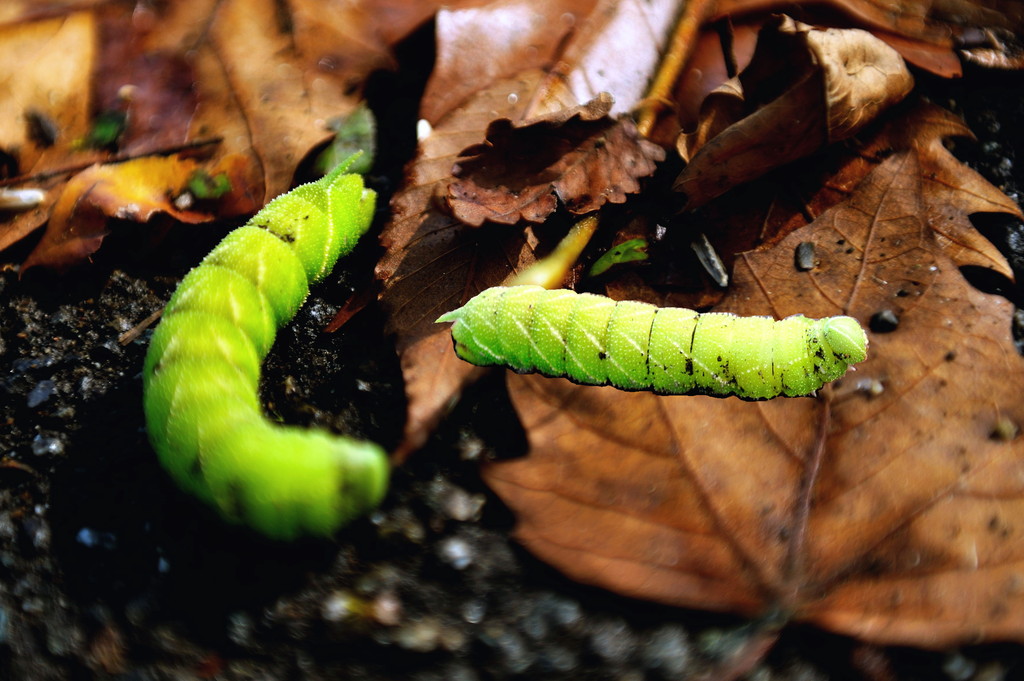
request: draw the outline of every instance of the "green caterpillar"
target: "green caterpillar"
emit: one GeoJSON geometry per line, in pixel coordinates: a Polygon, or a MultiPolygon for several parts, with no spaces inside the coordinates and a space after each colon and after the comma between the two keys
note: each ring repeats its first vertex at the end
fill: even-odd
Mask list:
{"type": "Polygon", "coordinates": [[[259,367],[274,341],[277,329],[291,320],[308,295],[309,284],[324,278],[341,255],[348,254],[371,223],[376,198],[358,175],[344,174],[347,162],[319,181],[303,185],[273,200],[245,225],[232,231],[184,278],[165,308],[163,319],[152,338],[143,369],[144,405],[149,438],[163,465],[182,488],[215,507],[227,520],[244,523],[272,537],[286,539],[302,534],[327,535],[379,504],[386,490],[389,468],[386,455],[379,446],[319,431],[273,424],[264,417],[258,395],[259,367]]]}
{"type": "Polygon", "coordinates": [[[841,315],[817,320],[795,315],[779,321],[766,317],[741,317],[725,313],[701,313],[682,308],[659,308],[645,303],[614,300],[597,295],[529,286],[487,288],[460,308],[441,316],[437,322],[455,322],[451,330],[457,356],[478,366],[503,365],[523,373],[536,372],[553,377],[565,377],[584,385],[611,385],[624,390],[647,390],[663,394],[699,394],[755,400],[808,395],[846,373],[848,366],[866,359],[867,337],[857,320],[841,315]]]}

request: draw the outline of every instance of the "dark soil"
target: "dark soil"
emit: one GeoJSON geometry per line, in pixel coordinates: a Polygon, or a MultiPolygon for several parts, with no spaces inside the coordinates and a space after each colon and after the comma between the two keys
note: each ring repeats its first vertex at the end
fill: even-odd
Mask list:
{"type": "MultiPolygon", "coordinates": [[[[653,606],[575,585],[523,552],[510,537],[512,517],[478,479],[479,458],[521,454],[522,440],[499,379],[477,387],[426,448],[397,474],[381,511],[345,530],[334,541],[276,544],[224,523],[168,483],[147,442],[142,418],[140,372],[149,332],[124,346],[117,339],[164,304],[180,277],[224,234],[225,229],[175,227],[157,247],[150,243],[151,228],[125,225],[115,228],[94,263],[64,278],[34,270],[21,281],[12,269],[0,276],[0,679],[175,679],[614,679],[631,681],[698,678],[750,634],[741,620],[653,606]]],[[[283,331],[265,372],[264,396],[270,410],[291,422],[320,424],[393,445],[397,440],[404,408],[397,359],[383,337],[380,313],[369,307],[335,335],[319,332],[354,288],[365,286],[378,251],[368,243],[315,292],[294,323],[283,331]]],[[[806,627],[791,627],[751,676],[756,679],[940,678],[989,680],[1023,677],[1020,646],[992,645],[942,653],[868,647],[806,627]]],[[[937,100],[964,113],[980,141],[958,145],[957,152],[1018,200],[1024,177],[1015,164],[1024,144],[1018,122],[1024,119],[1020,81],[975,73],[963,83],[933,83],[937,100]]],[[[999,219],[983,224],[1021,270],[1024,241],[1019,225],[999,219]]],[[[1019,300],[1019,289],[1004,281],[976,275],[978,285],[1019,300]]],[[[26,253],[13,251],[6,259],[16,263],[26,253]]]]}

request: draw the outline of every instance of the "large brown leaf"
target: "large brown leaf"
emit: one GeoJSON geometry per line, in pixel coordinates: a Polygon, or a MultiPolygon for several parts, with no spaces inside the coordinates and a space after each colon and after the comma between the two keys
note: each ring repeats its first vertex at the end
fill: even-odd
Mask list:
{"type": "MultiPolygon", "coordinates": [[[[682,3],[678,0],[497,0],[479,8],[437,13],[437,61],[421,103],[421,116],[433,124],[476,93],[498,81],[538,68],[546,70],[552,80],[563,80],[580,105],[607,91],[616,100],[612,115],[630,111],[645,94],[647,81],[662,57],[663,47],[682,3]]],[[[543,90],[531,94],[543,99],[543,90]]]]}
{"type": "Polygon", "coordinates": [[[272,0],[203,0],[190,3],[172,3],[159,19],[161,29],[144,36],[146,50],[172,51],[186,50],[195,70],[199,104],[188,136],[195,138],[217,135],[223,139],[218,154],[244,154],[251,159],[251,183],[258,188],[257,206],[290,188],[297,165],[312,148],[332,136],[327,120],[351,112],[360,100],[351,91],[374,67],[388,64],[386,46],[359,32],[368,27],[357,4],[341,12],[313,12],[304,2],[289,3],[285,14],[281,13],[282,6],[272,0]]]}
{"type": "Polygon", "coordinates": [[[997,437],[1007,424],[1024,424],[1024,405],[1019,396],[1024,367],[1009,335],[1010,304],[969,287],[920,218],[923,208],[916,154],[907,151],[878,166],[852,197],[767,251],[744,254],[737,263],[735,286],[719,309],[745,314],[852,314],[866,323],[881,310],[890,310],[900,319],[895,332],[870,334],[869,359],[818,400],[798,399],[754,403],[698,397],[666,397],[576,386],[565,381],[509,375],[509,389],[530,439],[529,457],[487,466],[486,480],[518,515],[517,536],[533,551],[577,580],[673,605],[759,614],[778,608],[792,617],[874,642],[942,646],[958,642],[1007,638],[1024,640],[1024,544],[1019,541],[1024,490],[1024,447],[1021,440],[997,437]],[[794,269],[793,250],[802,242],[813,242],[821,264],[807,273],[794,269]]]}

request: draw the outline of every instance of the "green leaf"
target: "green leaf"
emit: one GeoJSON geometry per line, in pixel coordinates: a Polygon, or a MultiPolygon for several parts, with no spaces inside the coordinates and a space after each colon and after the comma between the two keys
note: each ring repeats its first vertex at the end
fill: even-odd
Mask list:
{"type": "Polygon", "coordinates": [[[352,173],[364,174],[370,170],[374,161],[376,145],[376,123],[372,111],[361,103],[351,114],[331,119],[327,126],[336,132],[334,140],[317,157],[315,167],[319,173],[324,174],[360,150],[364,152],[347,170],[352,173]]]}
{"type": "Polygon", "coordinates": [[[645,260],[648,256],[646,249],[648,245],[646,239],[639,238],[626,241],[614,247],[602,255],[591,267],[587,275],[593,277],[602,274],[615,265],[629,262],[645,260]]]}

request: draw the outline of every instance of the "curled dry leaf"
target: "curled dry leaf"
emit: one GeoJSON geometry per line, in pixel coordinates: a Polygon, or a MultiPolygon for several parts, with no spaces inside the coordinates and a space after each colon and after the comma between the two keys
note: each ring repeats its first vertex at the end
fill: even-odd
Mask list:
{"type": "Polygon", "coordinates": [[[96,251],[107,233],[107,218],[114,218],[146,222],[157,212],[164,213],[184,222],[195,223],[211,220],[211,215],[178,209],[172,201],[181,191],[197,166],[194,161],[175,157],[148,157],[115,165],[95,165],[73,176],[65,185],[56,201],[44,236],[22,265],[22,274],[33,266],[42,265],[60,269],[78,263],[96,251]]]}
{"type": "Polygon", "coordinates": [[[814,18],[816,10],[824,10],[825,17],[835,11],[859,26],[871,31],[896,49],[910,63],[944,77],[960,77],[962,69],[954,49],[970,58],[980,36],[985,36],[985,47],[993,59],[1000,60],[998,53],[1009,47],[1005,54],[1012,60],[1012,45],[1001,45],[998,37],[1020,33],[1024,27],[1024,10],[1018,0],[945,0],[938,2],[859,0],[796,0],[783,3],[778,0],[722,0],[717,3],[708,21],[717,21],[727,17],[735,21],[750,21],[757,15],[780,11],[793,12],[798,5],[814,18]]]}
{"type": "Polygon", "coordinates": [[[484,221],[515,225],[518,221],[542,222],[557,208],[556,195],[572,213],[581,214],[599,209],[606,202],[623,203],[628,195],[639,191],[638,178],[653,174],[657,161],[663,160],[664,152],[660,147],[641,138],[630,118],[614,120],[606,116],[612,105],[611,95],[603,93],[589,103],[518,124],[506,119],[497,120],[488,127],[486,142],[463,150],[453,172],[457,179],[449,184],[447,202],[454,216],[464,223],[479,227],[484,221]]]}
{"type": "Polygon", "coordinates": [[[793,618],[876,643],[944,647],[960,642],[1024,638],[1024,548],[1020,510],[1024,500],[1024,440],[995,436],[1004,422],[1024,425],[1024,406],[1019,397],[1024,365],[1010,338],[1010,303],[971,288],[925,226],[915,151],[894,156],[874,170],[850,198],[764,252],[745,253],[737,263],[734,288],[720,308],[744,314],[852,314],[866,324],[883,310],[899,321],[894,330],[870,333],[869,359],[830,390],[827,400],[797,399],[754,403],[698,397],[664,397],[581,386],[534,376],[508,375],[509,391],[529,437],[530,453],[526,458],[487,465],[484,478],[518,515],[517,534],[528,548],[575,579],[633,596],[675,605],[761,615],[777,609],[793,618]],[[803,243],[812,243],[818,264],[808,271],[794,267],[794,252],[803,243]]]}
{"type": "Polygon", "coordinates": [[[678,144],[681,155],[690,161],[677,180],[674,188],[687,194],[687,208],[697,208],[735,186],[750,181],[772,169],[811,154],[830,143],[850,137],[875,118],[883,110],[907,96],[914,82],[898,54],[871,34],[857,29],[814,29],[785,17],[778,26],[762,30],[752,62],[739,77],[741,87],[730,84],[709,97],[696,134],[681,136],[678,144]],[[733,120],[739,111],[746,117],[733,120]],[[742,91],[742,105],[736,100],[742,91]]]}

